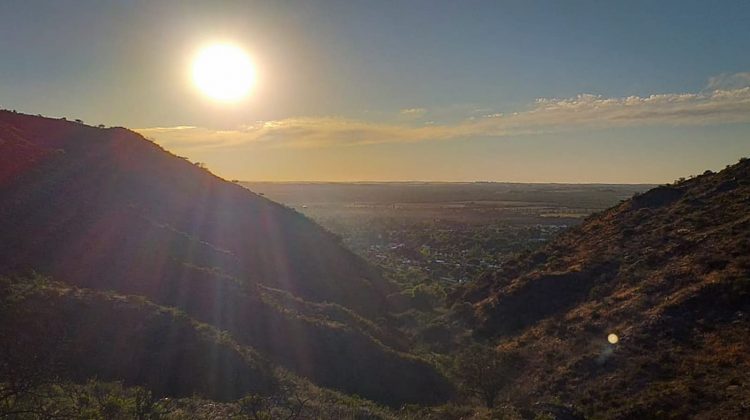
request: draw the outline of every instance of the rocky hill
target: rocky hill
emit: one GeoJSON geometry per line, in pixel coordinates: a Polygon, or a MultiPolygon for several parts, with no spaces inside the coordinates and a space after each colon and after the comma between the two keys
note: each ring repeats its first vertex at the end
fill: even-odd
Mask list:
{"type": "Polygon", "coordinates": [[[472,303],[474,311],[469,321],[476,333],[502,348],[520,351],[530,362],[513,393],[516,399],[531,401],[561,401],[572,404],[593,418],[745,418],[750,415],[750,385],[746,373],[750,366],[750,164],[746,158],[718,173],[708,171],[700,176],[652,189],[588,219],[578,227],[568,230],[539,250],[522,255],[498,271],[461,290],[459,299],[472,303]]]}
{"type": "MultiPolygon", "coordinates": [[[[382,322],[387,318],[386,295],[394,289],[377,271],[340,245],[337,238],[300,214],[224,180],[124,128],[94,128],[80,123],[0,111],[0,274],[8,276],[38,272],[68,287],[132,296],[140,296],[158,306],[177,309],[195,322],[228,332],[232,341],[257,351],[269,360],[323,385],[393,405],[409,402],[432,403],[445,400],[452,392],[449,383],[426,362],[408,354],[409,343],[382,322]]],[[[179,381],[158,386],[160,393],[188,392],[179,381]]],[[[133,382],[151,383],[147,377],[134,377],[133,382]]],[[[133,358],[131,367],[138,370],[141,359],[133,358]]],[[[234,397],[235,387],[220,396],[234,397]]],[[[86,297],[80,305],[99,300],[86,297]]],[[[99,327],[109,329],[117,327],[103,323],[99,327]]],[[[117,339],[111,333],[101,340],[117,339]]],[[[206,391],[196,385],[194,392],[206,391]]],[[[89,373],[100,371],[94,365],[89,373]]]]}

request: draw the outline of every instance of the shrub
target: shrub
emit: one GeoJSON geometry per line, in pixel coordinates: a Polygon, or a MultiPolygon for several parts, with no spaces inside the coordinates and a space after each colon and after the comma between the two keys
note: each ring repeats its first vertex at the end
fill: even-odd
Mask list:
{"type": "Polygon", "coordinates": [[[500,351],[490,347],[478,344],[474,344],[457,355],[454,364],[454,375],[463,391],[468,394],[473,395],[481,399],[488,408],[493,408],[499,393],[514,381],[522,372],[524,361],[520,354],[516,352],[500,351]]]}

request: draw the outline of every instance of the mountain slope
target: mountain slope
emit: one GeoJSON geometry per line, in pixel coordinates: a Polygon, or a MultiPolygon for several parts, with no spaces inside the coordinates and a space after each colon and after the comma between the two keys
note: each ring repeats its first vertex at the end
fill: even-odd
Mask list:
{"type": "Polygon", "coordinates": [[[0,274],[26,273],[31,269],[78,287],[144,296],[158,305],[178,308],[197,320],[229,332],[237,342],[257,348],[274,361],[318,383],[394,405],[406,402],[437,402],[450,396],[450,386],[430,365],[405,353],[409,346],[392,330],[378,330],[362,320],[386,317],[386,295],[393,289],[376,271],[339,244],[337,238],[294,211],[220,179],[123,128],[100,129],[71,122],[0,111],[0,274]],[[307,310],[321,304],[312,316],[290,302],[306,302],[307,310]],[[282,299],[274,290],[289,294],[293,299],[282,299]]]}
{"type": "Polygon", "coordinates": [[[174,251],[166,257],[197,260],[199,266],[219,267],[226,274],[244,276],[243,280],[279,287],[311,300],[344,303],[368,314],[376,313],[382,302],[377,299],[378,292],[389,287],[360,260],[338,245],[332,236],[294,211],[250,193],[240,187],[224,182],[184,160],[178,159],[137,135],[122,128],[99,129],[75,123],[3,112],[0,116],[0,131],[3,139],[2,154],[8,161],[21,162],[0,180],[4,195],[9,199],[3,207],[4,214],[23,224],[19,228],[34,229],[35,243],[21,247],[14,255],[15,266],[22,266],[27,259],[38,264],[39,244],[65,239],[67,249],[54,253],[46,264],[57,274],[74,273],[80,282],[101,281],[93,279],[102,265],[108,265],[114,256],[107,251],[114,247],[122,250],[120,239],[129,233],[122,225],[137,217],[137,227],[148,235],[128,239],[138,242],[142,255],[117,255],[117,264],[109,267],[108,282],[125,282],[124,277],[138,275],[139,265],[130,265],[127,257],[148,264],[163,263],[153,252],[174,251]],[[88,271],[72,268],[71,256],[92,259],[88,271]],[[95,255],[86,255],[91,246],[101,247],[95,255]],[[36,206],[35,212],[26,212],[30,206],[36,206]],[[58,226],[61,220],[69,224],[64,227],[58,226]],[[155,238],[147,237],[154,230],[155,238]],[[184,256],[188,250],[194,255],[184,256]]]}
{"type": "Polygon", "coordinates": [[[475,311],[472,323],[477,334],[491,339],[501,347],[525,352],[531,363],[516,390],[518,396],[559,399],[575,403],[596,418],[690,417],[701,418],[741,418],[750,414],[750,383],[744,374],[750,366],[750,241],[750,161],[744,160],[720,172],[706,174],[668,186],[658,187],[588,219],[580,226],[569,230],[538,251],[521,256],[501,270],[462,290],[462,299],[473,303],[475,311]],[[610,332],[620,336],[617,345],[606,341],[610,332]]]}
{"type": "Polygon", "coordinates": [[[237,399],[249,393],[270,393],[276,388],[274,374],[265,361],[252,351],[242,348],[218,331],[204,324],[197,323],[175,309],[158,306],[142,298],[76,288],[38,278],[24,279],[0,279],[0,316],[3,320],[0,330],[0,365],[3,369],[1,376],[20,382],[49,380],[57,377],[73,379],[83,382],[92,377],[145,386],[158,395],[190,396],[196,393],[218,400],[237,399]]]}

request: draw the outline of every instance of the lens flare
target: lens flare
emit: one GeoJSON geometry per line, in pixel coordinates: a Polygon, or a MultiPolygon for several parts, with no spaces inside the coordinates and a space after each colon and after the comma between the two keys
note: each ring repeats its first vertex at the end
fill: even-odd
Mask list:
{"type": "Polygon", "coordinates": [[[612,344],[616,344],[619,342],[619,338],[616,334],[612,333],[610,333],[607,338],[609,343],[612,344]]]}

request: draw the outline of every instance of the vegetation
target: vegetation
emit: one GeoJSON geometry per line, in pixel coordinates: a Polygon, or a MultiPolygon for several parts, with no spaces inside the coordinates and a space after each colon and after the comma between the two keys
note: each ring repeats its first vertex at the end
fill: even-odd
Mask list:
{"type": "Polygon", "coordinates": [[[507,387],[512,384],[521,373],[523,368],[523,360],[520,354],[513,352],[501,351],[478,344],[474,344],[459,352],[455,359],[454,374],[463,390],[481,399],[488,409],[494,408],[496,400],[501,392],[507,387]]]}
{"type": "MultiPolygon", "coordinates": [[[[223,180],[194,165],[167,152],[138,135],[121,128],[102,129],[65,121],[0,111],[0,220],[7,221],[0,230],[0,274],[16,275],[34,270],[69,286],[143,298],[157,306],[177,309],[184,316],[226,333],[236,343],[264,355],[269,361],[325,386],[363,396],[394,406],[409,402],[438,403],[453,395],[452,384],[424,359],[411,354],[399,333],[389,328],[371,329],[376,320],[388,320],[387,296],[396,288],[363,260],[342,246],[334,236],[298,213],[223,180]],[[272,289],[288,293],[294,299],[276,299],[272,289]]],[[[174,368],[175,381],[160,386],[171,392],[182,389],[180,369],[174,368]]],[[[137,371],[112,372],[112,379],[137,371]]],[[[147,378],[135,377],[133,384],[142,386],[147,378]]],[[[106,364],[91,365],[91,373],[106,364]]],[[[113,333],[106,340],[123,340],[113,333]]]]}
{"type": "Polygon", "coordinates": [[[523,353],[530,362],[515,384],[520,394],[560,400],[573,404],[593,418],[636,418],[653,415],[658,417],[741,418],[748,403],[739,393],[750,386],[741,373],[748,367],[747,341],[740,336],[750,328],[746,314],[750,309],[750,227],[747,216],[750,212],[750,166],[745,160],[718,173],[708,173],[651,190],[602,213],[593,216],[536,251],[523,254],[492,275],[467,286],[456,299],[472,302],[475,310],[466,319],[476,333],[523,353]],[[610,332],[620,336],[616,345],[606,342],[610,332]]]}
{"type": "MultiPolygon", "coordinates": [[[[0,341],[0,418],[51,418],[424,419],[744,418],[750,403],[745,372],[750,366],[750,161],[651,189],[607,210],[579,219],[564,231],[555,223],[474,223],[444,209],[447,218],[398,220],[392,214],[366,223],[356,218],[325,222],[334,235],[299,213],[223,180],[122,128],[93,128],[78,123],[0,112],[0,341]]],[[[538,222],[550,215],[523,215],[538,222]]]]}
{"type": "Polygon", "coordinates": [[[124,388],[121,383],[108,383],[91,380],[83,384],[60,382],[39,385],[25,392],[11,396],[6,395],[0,402],[0,417],[20,419],[136,419],[140,420],[164,418],[169,412],[168,403],[156,400],[150,391],[139,387],[124,388]]]}

